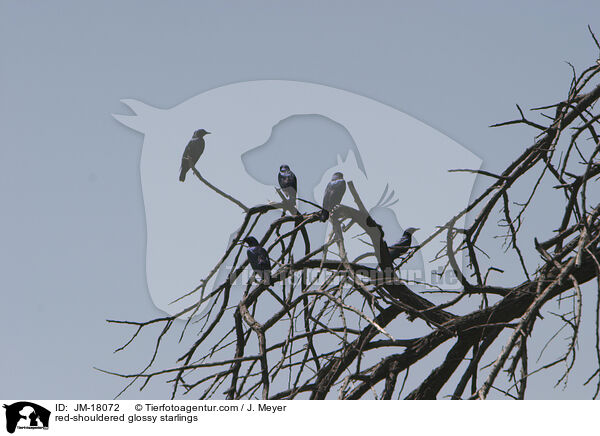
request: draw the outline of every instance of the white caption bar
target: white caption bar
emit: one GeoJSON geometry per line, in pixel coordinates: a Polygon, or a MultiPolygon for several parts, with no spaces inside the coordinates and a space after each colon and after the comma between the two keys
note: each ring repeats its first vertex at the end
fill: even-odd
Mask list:
{"type": "Polygon", "coordinates": [[[591,401],[463,401],[459,402],[359,401],[350,402],[328,401],[315,402],[303,401],[60,401],[35,400],[1,400],[4,407],[0,423],[2,430],[19,436],[40,435],[33,430],[44,430],[43,435],[71,435],[142,434],[146,435],[231,434],[230,432],[256,432],[262,435],[300,434],[309,431],[313,434],[337,434],[341,432],[364,435],[385,432],[396,434],[421,434],[468,435],[505,436],[507,432],[522,434],[529,431],[544,435],[563,434],[588,434],[594,423],[596,403],[591,401]]]}

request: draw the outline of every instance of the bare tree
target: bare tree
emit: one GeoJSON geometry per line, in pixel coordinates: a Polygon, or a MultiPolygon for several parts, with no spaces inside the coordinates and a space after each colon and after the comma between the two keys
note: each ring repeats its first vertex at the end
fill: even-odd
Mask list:
{"type": "Polygon", "coordinates": [[[323,398],[358,399],[366,395],[377,398],[435,399],[454,375],[453,398],[486,398],[492,388],[512,398],[524,399],[529,375],[563,363],[563,381],[573,368],[582,316],[582,284],[597,279],[594,357],[598,368],[587,381],[596,383],[595,399],[600,391],[600,205],[590,202],[600,174],[600,142],[597,131],[600,115],[593,107],[600,96],[599,61],[579,74],[573,73],[566,100],[535,109],[542,121],[534,122],[517,106],[520,118],[494,126],[523,124],[536,130],[536,140],[500,174],[468,169],[454,170],[475,172],[491,182],[488,188],[426,240],[411,249],[399,266],[393,266],[382,229],[363,206],[358,187],[349,183],[349,191],[357,207],[340,205],[331,216],[332,236],[323,244],[312,248],[306,229],[319,220],[319,211],[301,215],[285,201],[247,208],[242,202],[212,186],[193,168],[196,177],[242,208],[245,214],[239,230],[210,274],[185,297],[195,301],[179,313],[143,322],[111,320],[107,322],[134,326],[134,335],[119,350],[126,348],[147,326],[161,325],[151,359],[143,370],[132,374],[108,373],[131,379],[125,390],[138,380],[142,390],[151,379],[164,377],[172,386],[172,397],[194,393],[198,398],[263,399],[323,398]],[[460,292],[436,288],[432,301],[412,291],[409,283],[399,278],[398,270],[427,243],[442,234],[446,242],[439,255],[461,283],[460,292]],[[537,368],[531,368],[527,345],[534,337],[541,310],[552,301],[570,302],[557,316],[571,334],[563,355],[537,368]],[[231,286],[248,266],[240,243],[271,210],[287,211],[270,224],[260,240],[276,264],[270,282],[249,280],[241,300],[231,298],[231,286]],[[555,223],[556,233],[551,237],[522,238],[522,224],[542,186],[550,186],[562,193],[562,201],[544,206],[548,222],[555,223]],[[495,243],[506,247],[517,259],[525,279],[508,287],[492,284],[500,269],[479,245],[483,236],[502,233],[495,243]],[[180,324],[179,338],[198,335],[170,368],[153,369],[162,339],[180,324]],[[354,260],[347,259],[343,236],[351,226],[360,226],[374,250],[354,260]],[[408,372],[428,356],[438,360],[431,372],[410,392],[401,396],[408,372]],[[425,327],[420,337],[398,339],[388,332],[395,326],[419,322],[425,327]],[[226,260],[233,258],[233,267],[227,279],[211,290],[205,288],[226,260]],[[512,198],[517,181],[528,194],[526,202],[518,203],[512,198]],[[434,351],[447,341],[451,345],[440,361],[434,351]],[[463,302],[471,295],[479,302],[465,311],[463,302]],[[304,256],[295,260],[291,252],[295,246],[302,247],[304,256]],[[502,386],[495,385],[503,368],[509,374],[502,386]],[[372,253],[378,262],[370,267],[362,261],[372,253]],[[465,215],[469,217],[464,229],[455,225],[465,215]],[[323,254],[336,248],[336,259],[327,259],[323,254]],[[457,258],[464,253],[468,261],[464,267],[457,258]],[[276,303],[261,306],[268,298],[276,303]],[[275,308],[265,315],[263,307],[275,308]],[[493,362],[482,368],[483,361],[493,362]]]}

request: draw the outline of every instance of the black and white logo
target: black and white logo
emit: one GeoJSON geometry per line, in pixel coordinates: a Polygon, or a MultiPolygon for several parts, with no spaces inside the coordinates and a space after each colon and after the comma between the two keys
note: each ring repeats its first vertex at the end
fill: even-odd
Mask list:
{"type": "Polygon", "coordinates": [[[16,429],[48,429],[51,412],[43,407],[31,402],[22,401],[8,405],[4,405],[6,416],[6,430],[10,433],[14,433],[16,429]]]}

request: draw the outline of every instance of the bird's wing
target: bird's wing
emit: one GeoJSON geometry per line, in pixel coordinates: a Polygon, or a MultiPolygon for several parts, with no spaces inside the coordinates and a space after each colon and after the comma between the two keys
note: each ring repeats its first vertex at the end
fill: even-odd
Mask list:
{"type": "Polygon", "coordinates": [[[260,269],[259,266],[259,257],[252,248],[247,249],[247,254],[249,262],[254,270],[260,269]]]}
{"type": "Polygon", "coordinates": [[[390,247],[391,248],[402,248],[410,246],[411,241],[410,236],[404,235],[403,235],[398,242],[397,242],[390,247]]]}
{"type": "Polygon", "coordinates": [[[329,183],[325,191],[323,202],[323,209],[330,210],[341,202],[346,189],[346,182],[343,180],[336,180],[329,183]]]}
{"type": "Polygon", "coordinates": [[[269,257],[267,252],[264,248],[260,247],[257,254],[257,260],[261,270],[271,270],[271,266],[269,257]]]}
{"type": "Polygon", "coordinates": [[[292,188],[295,190],[297,189],[297,182],[296,178],[294,174],[290,172],[291,173],[285,174],[283,174],[279,173],[278,178],[281,189],[292,188]]]}
{"type": "Polygon", "coordinates": [[[332,209],[333,203],[333,196],[334,188],[333,183],[335,182],[330,182],[326,187],[323,199],[323,209],[328,210],[332,209]]]}
{"type": "Polygon", "coordinates": [[[410,244],[410,239],[407,239],[406,235],[403,235],[400,240],[396,243],[388,247],[392,259],[395,259],[400,256],[404,254],[408,251],[410,244]]]}
{"type": "Polygon", "coordinates": [[[400,242],[405,246],[410,246],[412,238],[410,234],[405,234],[401,237],[400,242]]]}
{"type": "Polygon", "coordinates": [[[202,154],[204,150],[205,146],[203,138],[195,138],[190,140],[184,152],[183,159],[186,159],[192,162],[192,165],[195,165],[199,158],[202,154]]]}

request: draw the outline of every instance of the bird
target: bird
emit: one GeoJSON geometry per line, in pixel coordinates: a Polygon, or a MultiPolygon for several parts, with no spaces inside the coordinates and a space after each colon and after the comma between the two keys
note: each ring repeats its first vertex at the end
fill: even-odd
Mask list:
{"type": "Polygon", "coordinates": [[[328,219],[330,211],[331,213],[335,207],[339,205],[346,190],[346,183],[341,172],[337,172],[332,175],[331,180],[326,187],[323,199],[323,206],[320,218],[324,222],[328,219]]]}
{"type": "Polygon", "coordinates": [[[247,256],[250,264],[253,270],[264,279],[270,278],[271,268],[270,260],[268,254],[268,253],[258,242],[255,237],[249,236],[242,241],[247,244],[249,248],[247,250],[247,256]]]}
{"type": "Polygon", "coordinates": [[[278,175],[278,181],[283,193],[285,194],[292,204],[296,205],[297,183],[297,179],[294,173],[290,169],[288,165],[284,164],[280,166],[280,169],[278,175]]]}
{"type": "Polygon", "coordinates": [[[179,180],[184,183],[187,172],[193,167],[194,167],[200,157],[203,153],[205,148],[205,143],[204,136],[211,133],[202,128],[194,132],[193,136],[185,148],[182,158],[179,180]]]}
{"type": "Polygon", "coordinates": [[[410,227],[405,230],[402,236],[398,242],[394,244],[389,247],[389,252],[392,260],[394,260],[406,253],[409,249],[411,245],[412,241],[412,236],[415,231],[419,230],[419,228],[410,227]]]}

